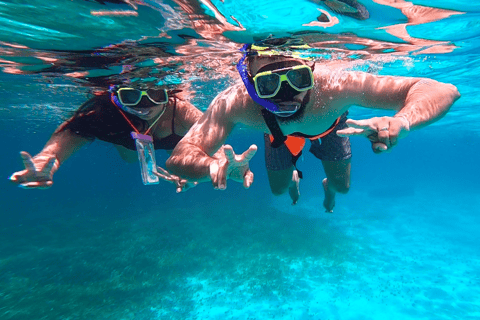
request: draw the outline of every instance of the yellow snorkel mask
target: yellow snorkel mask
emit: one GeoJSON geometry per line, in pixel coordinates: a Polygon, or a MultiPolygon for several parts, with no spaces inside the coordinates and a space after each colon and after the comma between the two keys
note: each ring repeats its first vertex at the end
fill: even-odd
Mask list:
{"type": "Polygon", "coordinates": [[[311,60],[306,53],[311,47],[305,44],[290,43],[291,38],[281,43],[277,43],[283,39],[274,39],[274,44],[270,38],[260,43],[250,44],[246,44],[242,47],[241,51],[244,55],[237,64],[237,69],[248,92],[253,100],[275,115],[282,117],[288,117],[298,111],[299,106],[292,107],[287,109],[283,106],[278,105],[269,99],[277,95],[283,82],[288,82],[292,89],[299,91],[306,91],[312,88],[314,84],[312,69],[308,66],[302,65],[262,72],[258,73],[252,80],[248,74],[247,67],[245,63],[246,58],[251,55],[266,56],[278,56],[291,57],[296,59],[311,60]]]}

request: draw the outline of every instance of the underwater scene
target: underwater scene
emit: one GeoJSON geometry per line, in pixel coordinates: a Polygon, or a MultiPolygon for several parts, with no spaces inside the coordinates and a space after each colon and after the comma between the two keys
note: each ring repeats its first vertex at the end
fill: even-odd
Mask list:
{"type": "MultiPolygon", "coordinates": [[[[113,0],[31,1],[9,0],[0,2],[0,132],[3,138],[0,189],[0,320],[35,319],[75,320],[238,319],[356,320],[363,319],[480,319],[480,107],[478,75],[480,71],[480,3],[462,0],[279,0],[113,0]],[[263,106],[263,100],[274,100],[278,91],[287,87],[306,96],[311,89],[323,100],[327,93],[313,85],[316,75],[325,72],[365,72],[378,80],[387,76],[432,79],[423,95],[440,97],[426,107],[446,106],[432,121],[413,129],[412,118],[400,117],[400,131],[410,127],[395,143],[391,127],[376,127],[373,136],[361,133],[349,135],[348,185],[328,198],[327,164],[307,149],[315,147],[309,140],[295,165],[303,177],[277,195],[264,135],[268,127],[240,123],[226,133],[211,126],[204,136],[187,133],[243,102],[225,97],[225,92],[248,92],[249,107],[255,103],[281,117],[269,108],[278,108],[283,112],[303,112],[310,104],[263,106]],[[209,157],[224,143],[230,145],[237,158],[254,144],[259,150],[247,161],[253,182],[246,189],[241,180],[229,179],[224,189],[207,178],[196,186],[166,162],[175,146],[196,139],[207,146],[209,157]],[[305,60],[303,66],[256,70],[256,78],[239,70],[239,61],[252,55],[276,56],[278,51],[287,52],[291,60],[305,60]],[[145,151],[139,167],[139,139],[122,140],[112,133],[114,125],[146,135],[153,129],[155,151],[145,151]],[[260,81],[272,71],[279,79],[270,95],[260,81]],[[375,142],[388,132],[388,151],[375,149],[375,142]],[[450,86],[440,90],[431,83],[453,84],[461,96],[449,95],[450,86]],[[145,170],[157,172],[158,183],[145,183],[145,170]],[[311,87],[294,77],[300,74],[303,69],[311,87]],[[113,106],[112,112],[95,110],[96,106],[113,106]],[[92,113],[104,115],[87,123],[92,113]],[[224,138],[217,146],[216,134],[224,138]]],[[[395,119],[395,108],[369,106],[352,98],[348,120],[395,119]]],[[[398,98],[380,92],[405,86],[395,82],[371,92],[385,98],[385,105],[398,98]]],[[[350,89],[368,102],[370,90],[351,85],[350,89]]],[[[341,118],[325,110],[324,117],[341,118]]],[[[280,121],[284,129],[293,123],[280,121]]],[[[333,87],[344,80],[339,75],[333,87]]]]}

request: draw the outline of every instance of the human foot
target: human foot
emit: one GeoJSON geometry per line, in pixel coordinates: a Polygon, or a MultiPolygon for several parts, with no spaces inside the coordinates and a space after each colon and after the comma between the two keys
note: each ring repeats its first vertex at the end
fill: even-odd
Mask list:
{"type": "Polygon", "coordinates": [[[324,180],[323,178],[322,184],[324,189],[325,197],[323,204],[326,210],[326,212],[331,213],[333,213],[333,209],[335,205],[335,192],[330,190],[328,187],[328,181],[326,177],[324,180]]]}
{"type": "Polygon", "coordinates": [[[299,189],[299,184],[300,180],[297,169],[296,171],[295,169],[292,174],[292,179],[290,183],[289,190],[289,194],[292,200],[292,205],[294,205],[298,202],[300,194],[299,189]]]}

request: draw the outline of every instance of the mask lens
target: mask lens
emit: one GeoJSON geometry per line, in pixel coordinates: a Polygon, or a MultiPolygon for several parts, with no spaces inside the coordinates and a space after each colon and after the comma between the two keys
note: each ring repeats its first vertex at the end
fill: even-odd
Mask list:
{"type": "Polygon", "coordinates": [[[162,89],[148,89],[147,92],[148,96],[152,102],[159,104],[168,102],[168,96],[166,90],[162,89]]]}
{"type": "Polygon", "coordinates": [[[118,96],[121,103],[127,106],[132,106],[138,104],[138,103],[141,99],[141,91],[134,89],[129,89],[126,88],[118,90],[118,96]]]}
{"type": "Polygon", "coordinates": [[[263,75],[257,78],[256,80],[257,84],[257,88],[259,96],[269,96],[273,95],[279,86],[280,77],[276,74],[266,74],[268,75],[263,75]]]}
{"type": "Polygon", "coordinates": [[[311,74],[308,68],[299,68],[301,69],[296,69],[288,71],[287,75],[286,73],[288,79],[292,85],[298,89],[307,89],[311,87],[312,85],[312,79],[311,74]]]}

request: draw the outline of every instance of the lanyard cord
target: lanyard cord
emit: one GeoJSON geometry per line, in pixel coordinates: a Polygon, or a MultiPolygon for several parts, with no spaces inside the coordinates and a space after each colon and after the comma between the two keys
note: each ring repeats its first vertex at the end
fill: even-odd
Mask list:
{"type": "MultiPolygon", "coordinates": [[[[117,108],[118,110],[128,123],[134,130],[137,134],[140,134],[139,130],[136,128],[124,113],[118,105],[114,99],[113,92],[112,93],[111,100],[117,108]]],[[[147,135],[153,127],[158,121],[164,113],[166,110],[167,106],[165,106],[163,110],[157,118],[150,126],[146,131],[143,135],[147,135]]]]}

